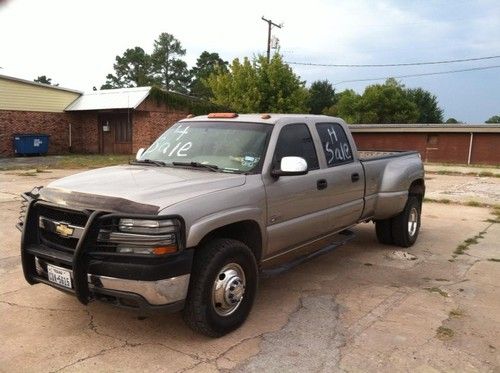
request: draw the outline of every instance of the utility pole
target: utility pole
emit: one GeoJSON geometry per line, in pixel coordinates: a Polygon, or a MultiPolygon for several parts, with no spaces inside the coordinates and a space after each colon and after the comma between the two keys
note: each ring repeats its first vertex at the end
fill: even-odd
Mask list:
{"type": "Polygon", "coordinates": [[[268,29],[267,48],[267,60],[269,64],[270,59],[271,39],[271,32],[272,26],[275,26],[281,29],[283,25],[284,24],[279,24],[274,23],[270,20],[267,19],[262,16],[261,19],[266,22],[268,23],[268,29]]]}

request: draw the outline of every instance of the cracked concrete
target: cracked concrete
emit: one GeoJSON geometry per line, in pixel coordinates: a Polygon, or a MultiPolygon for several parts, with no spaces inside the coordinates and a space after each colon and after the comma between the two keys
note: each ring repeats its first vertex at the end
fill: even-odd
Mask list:
{"type": "MultiPolygon", "coordinates": [[[[19,259],[19,234],[14,227],[19,208],[18,193],[73,171],[61,170],[30,177],[1,173],[0,221],[5,223],[0,230],[0,330],[3,342],[0,347],[0,372],[127,371],[212,372],[223,371],[322,371],[498,371],[500,364],[500,263],[488,259],[500,259],[500,225],[484,222],[491,216],[486,208],[424,203],[423,224],[418,243],[409,251],[417,260],[408,260],[392,253],[398,249],[376,243],[373,224],[363,224],[355,228],[356,238],[345,246],[276,277],[262,280],[254,309],[242,328],[220,339],[210,339],[194,333],[184,325],[179,313],[140,318],[138,314],[96,302],[84,307],[75,298],[44,285],[29,286],[24,280],[19,259]],[[485,230],[484,238],[453,260],[452,255],[457,245],[485,230]],[[449,328],[454,333],[451,338],[442,341],[436,337],[438,327],[449,328]],[[436,288],[447,293],[447,297],[425,289],[436,288]]],[[[445,191],[451,176],[431,175],[435,183],[428,183],[429,193],[445,191]]],[[[464,175],[457,183],[468,184],[467,194],[475,191],[464,175]]],[[[481,188],[475,199],[490,198],[481,188]]]]}

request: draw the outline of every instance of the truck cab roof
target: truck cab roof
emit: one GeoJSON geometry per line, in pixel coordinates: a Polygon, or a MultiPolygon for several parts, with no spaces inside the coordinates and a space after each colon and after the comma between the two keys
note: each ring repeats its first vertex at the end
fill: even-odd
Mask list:
{"type": "Polygon", "coordinates": [[[264,123],[272,125],[276,124],[281,120],[292,120],[319,120],[319,119],[344,123],[344,121],[340,118],[323,115],[301,114],[288,114],[266,113],[245,114],[229,113],[212,113],[210,114],[181,119],[181,122],[186,121],[217,121],[240,122],[260,123],[264,123]]]}

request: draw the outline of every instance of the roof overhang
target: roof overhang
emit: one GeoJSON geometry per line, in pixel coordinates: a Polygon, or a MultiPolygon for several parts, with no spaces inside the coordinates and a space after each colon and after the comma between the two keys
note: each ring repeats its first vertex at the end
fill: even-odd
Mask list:
{"type": "Polygon", "coordinates": [[[136,109],[149,95],[151,87],[135,87],[131,88],[109,89],[96,91],[86,92],[67,107],[65,111],[71,112],[80,111],[110,110],[123,109],[136,109]]]}
{"type": "Polygon", "coordinates": [[[426,133],[430,132],[437,133],[435,132],[446,133],[500,133],[500,124],[463,124],[459,125],[455,124],[451,125],[449,124],[358,124],[354,125],[349,125],[349,129],[354,133],[407,133],[424,132],[426,133]]]}

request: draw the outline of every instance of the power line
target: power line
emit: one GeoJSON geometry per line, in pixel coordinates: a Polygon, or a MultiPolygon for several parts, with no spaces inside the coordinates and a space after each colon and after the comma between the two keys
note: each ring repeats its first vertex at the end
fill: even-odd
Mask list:
{"type": "Polygon", "coordinates": [[[299,62],[287,61],[286,64],[307,66],[326,67],[386,67],[409,66],[432,65],[440,64],[444,64],[464,62],[486,60],[500,58],[500,55],[495,55],[493,56],[480,57],[474,58],[460,59],[450,60],[434,61],[420,62],[404,63],[382,64],[333,64],[317,63],[299,62]]]}
{"type": "Polygon", "coordinates": [[[361,82],[381,80],[385,80],[389,78],[397,78],[395,79],[404,78],[408,78],[425,76],[438,75],[465,72],[491,69],[500,68],[500,65],[494,65],[490,66],[480,67],[466,69],[456,70],[443,71],[439,72],[433,72],[427,73],[413,74],[394,76],[382,77],[374,78],[360,79],[341,81],[331,85],[338,85],[346,83],[361,82]]]}

